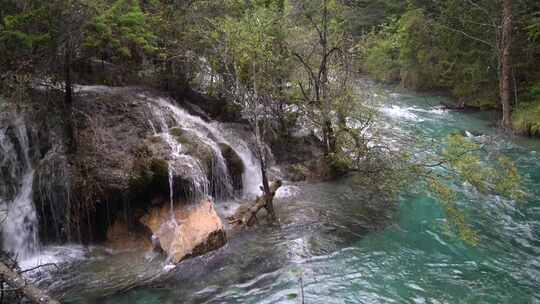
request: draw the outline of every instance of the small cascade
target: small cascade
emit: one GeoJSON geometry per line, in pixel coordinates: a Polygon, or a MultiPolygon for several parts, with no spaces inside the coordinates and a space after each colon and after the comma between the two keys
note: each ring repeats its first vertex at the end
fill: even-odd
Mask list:
{"type": "Polygon", "coordinates": [[[24,147],[28,147],[28,142],[26,132],[26,128],[24,124],[20,119],[16,119],[13,123],[0,131],[0,200],[8,198],[12,199],[18,190],[20,185],[20,182],[26,172],[29,165],[28,152],[24,147]]]}
{"type": "Polygon", "coordinates": [[[157,121],[159,129],[156,126],[149,118],[148,122],[155,136],[160,136],[171,149],[171,160],[168,164],[168,169],[169,187],[171,210],[173,209],[174,195],[174,176],[177,169],[174,166],[174,162],[179,162],[183,164],[183,170],[187,170],[186,174],[190,179],[190,184],[189,189],[185,189],[190,200],[194,201],[206,197],[209,193],[210,182],[206,178],[200,162],[196,159],[189,155],[185,154],[181,143],[178,142],[170,132],[175,126],[170,127],[166,121],[164,112],[156,107],[152,107],[153,117],[157,121]]]}
{"type": "Polygon", "coordinates": [[[211,187],[214,191],[217,198],[224,198],[231,197],[233,192],[232,182],[230,179],[226,162],[223,156],[217,140],[216,135],[211,129],[210,125],[198,117],[189,114],[184,110],[178,107],[169,101],[163,98],[158,98],[157,102],[160,107],[168,111],[177,125],[186,131],[191,133],[209,146],[213,153],[210,176],[210,183],[211,187]]]}
{"type": "Polygon", "coordinates": [[[35,208],[32,201],[32,188],[34,175],[34,171],[32,170],[24,176],[20,192],[12,202],[8,202],[6,217],[2,225],[3,248],[14,255],[19,260],[29,258],[38,250],[38,221],[35,208]]]}
{"type": "Polygon", "coordinates": [[[31,161],[28,135],[26,126],[21,119],[15,119],[14,124],[3,130],[0,130],[0,148],[2,156],[0,160],[1,168],[4,173],[0,177],[0,184],[9,185],[14,189],[15,196],[9,196],[7,192],[0,193],[0,201],[3,211],[1,214],[2,243],[3,249],[14,255],[19,261],[23,259],[31,257],[38,250],[38,222],[36,210],[32,200],[32,192],[34,176],[34,172],[31,161]],[[8,136],[7,132],[10,127],[14,136],[8,136]],[[11,183],[16,180],[18,183],[11,183]]]}
{"type": "MultiPolygon", "coordinates": [[[[245,170],[242,177],[243,189],[243,195],[247,197],[255,196],[263,194],[260,188],[262,184],[262,176],[260,164],[257,158],[251,150],[246,142],[237,135],[232,132],[224,132],[222,133],[224,139],[238,155],[243,162],[245,170]]],[[[218,123],[214,123],[213,130],[217,131],[218,128],[223,129],[218,123]]]]}
{"type": "Polygon", "coordinates": [[[156,128],[152,122],[151,127],[161,134],[172,149],[173,153],[173,158],[182,160],[193,172],[191,175],[192,179],[193,190],[196,198],[204,198],[212,192],[218,199],[226,199],[232,197],[233,193],[233,187],[226,163],[221,151],[220,144],[225,144],[230,146],[242,159],[246,168],[251,168],[252,164],[247,161],[247,157],[241,155],[235,146],[230,144],[223,136],[220,130],[196,116],[191,115],[168,100],[164,98],[151,98],[150,100],[154,102],[152,108],[158,127],[156,128]],[[197,140],[209,148],[212,154],[211,161],[209,168],[210,172],[203,174],[204,170],[200,159],[196,159],[187,153],[188,152],[171,133],[175,128],[197,140]]]}
{"type": "Polygon", "coordinates": [[[231,147],[234,151],[241,159],[245,169],[242,180],[243,184],[243,194],[246,196],[252,196],[261,194],[262,177],[259,162],[245,141],[243,141],[239,135],[232,132],[225,132],[225,128],[218,123],[210,123],[206,122],[197,116],[193,116],[164,98],[158,98],[157,101],[162,108],[168,109],[177,123],[183,127],[194,131],[197,136],[204,139],[204,141],[210,145],[215,154],[217,163],[213,167],[215,171],[211,173],[213,179],[211,182],[213,186],[221,187],[220,191],[225,194],[220,197],[229,197],[232,192],[232,186],[224,159],[218,144],[225,144],[231,147]]]}
{"type": "Polygon", "coordinates": [[[245,165],[245,171],[243,175],[244,195],[253,196],[261,195],[262,193],[261,187],[262,183],[262,176],[261,169],[260,165],[258,161],[247,147],[239,146],[239,149],[236,150],[240,157],[243,161],[245,165]]]}

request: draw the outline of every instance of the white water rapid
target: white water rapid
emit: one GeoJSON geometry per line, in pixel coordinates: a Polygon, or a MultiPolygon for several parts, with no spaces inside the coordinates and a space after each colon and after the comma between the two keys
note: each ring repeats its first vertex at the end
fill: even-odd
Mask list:
{"type": "Polygon", "coordinates": [[[19,261],[30,257],[36,253],[38,245],[38,221],[36,211],[32,199],[32,192],[34,173],[29,153],[29,142],[26,126],[22,120],[18,119],[11,128],[15,136],[8,136],[8,128],[0,130],[0,166],[10,173],[0,182],[7,183],[11,181],[18,181],[12,186],[14,190],[14,196],[5,198],[0,197],[1,207],[2,205],[1,222],[3,249],[10,253],[19,261]]]}

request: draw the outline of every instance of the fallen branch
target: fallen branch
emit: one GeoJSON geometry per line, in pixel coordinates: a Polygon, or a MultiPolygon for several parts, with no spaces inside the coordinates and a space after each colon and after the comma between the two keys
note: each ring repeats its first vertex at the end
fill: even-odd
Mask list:
{"type": "Polygon", "coordinates": [[[20,274],[28,272],[31,272],[38,269],[45,267],[54,266],[58,271],[59,267],[54,263],[45,263],[47,264],[38,265],[38,266],[23,270],[18,273],[20,274]]]}
{"type": "Polygon", "coordinates": [[[42,290],[37,288],[31,284],[26,281],[20,274],[12,270],[7,266],[4,263],[0,262],[0,279],[4,281],[12,288],[19,291],[27,298],[33,303],[40,304],[60,304],[60,302],[52,298],[42,290]]]}
{"type": "Polygon", "coordinates": [[[264,194],[261,196],[256,198],[255,202],[239,207],[235,214],[232,216],[227,218],[231,225],[240,226],[253,226],[257,221],[257,213],[263,208],[267,210],[269,216],[273,221],[275,218],[275,214],[273,206],[273,199],[277,190],[281,187],[282,183],[279,179],[278,181],[272,183],[270,187],[269,192],[264,194]]]}

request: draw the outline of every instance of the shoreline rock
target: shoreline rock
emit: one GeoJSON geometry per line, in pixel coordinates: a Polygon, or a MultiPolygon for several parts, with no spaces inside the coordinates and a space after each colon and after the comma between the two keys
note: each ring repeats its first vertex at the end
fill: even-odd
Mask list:
{"type": "Polygon", "coordinates": [[[227,241],[226,235],[223,224],[214,207],[214,203],[209,200],[205,200],[197,204],[187,205],[179,205],[175,206],[172,214],[170,206],[164,206],[150,210],[150,212],[141,218],[140,222],[151,230],[154,237],[163,251],[167,254],[173,263],[178,263],[185,259],[204,254],[222,247],[227,241]]]}

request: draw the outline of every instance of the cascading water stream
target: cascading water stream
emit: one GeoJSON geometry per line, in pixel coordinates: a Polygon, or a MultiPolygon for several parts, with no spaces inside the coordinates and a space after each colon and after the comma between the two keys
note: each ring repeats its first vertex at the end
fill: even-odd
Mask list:
{"type": "Polygon", "coordinates": [[[248,146],[248,144],[235,134],[228,132],[218,133],[217,127],[220,127],[218,123],[213,123],[218,126],[211,125],[211,129],[214,133],[221,134],[221,139],[227,142],[237,154],[243,162],[245,170],[242,177],[243,189],[243,193],[245,197],[256,196],[262,194],[260,187],[262,184],[262,175],[260,165],[257,158],[248,146]]]}
{"type": "MultiPolygon", "coordinates": [[[[227,135],[219,125],[206,122],[199,117],[191,115],[168,100],[164,98],[149,98],[156,104],[152,108],[160,129],[166,134],[165,136],[171,147],[177,147],[179,145],[170,133],[171,128],[180,127],[185,131],[190,132],[200,139],[211,148],[213,155],[213,160],[211,178],[206,184],[212,185],[219,199],[231,197],[233,188],[226,163],[219,145],[225,144],[231,147],[240,158],[244,166],[245,170],[243,177],[243,189],[244,195],[256,195],[260,193],[259,187],[262,182],[260,168],[256,159],[246,143],[237,136],[233,136],[227,135]],[[165,116],[169,114],[176,125],[167,124],[165,116]]],[[[181,150],[177,150],[181,157],[189,157],[188,155],[182,154],[181,150]]],[[[155,129],[152,122],[151,127],[155,129]]],[[[205,195],[209,193],[202,193],[205,195]]]]}
{"type": "Polygon", "coordinates": [[[213,154],[210,185],[213,185],[215,191],[218,198],[223,197],[228,197],[232,195],[232,183],[230,179],[227,166],[217,142],[213,139],[206,123],[199,118],[191,115],[174,105],[164,98],[158,98],[156,101],[159,106],[164,109],[167,109],[176,124],[189,132],[191,132],[211,148],[213,154]]]}
{"type": "Polygon", "coordinates": [[[30,170],[23,178],[21,189],[19,193],[12,202],[8,203],[8,211],[2,226],[3,248],[14,255],[18,260],[25,259],[30,257],[37,252],[38,244],[37,218],[35,209],[32,202],[32,188],[34,175],[34,171],[30,170]]]}
{"type": "Polygon", "coordinates": [[[169,162],[168,168],[168,172],[169,192],[169,201],[170,205],[171,221],[172,223],[176,223],[176,218],[174,212],[174,185],[173,170],[171,165],[169,162]]]}
{"type": "Polygon", "coordinates": [[[1,223],[2,233],[3,249],[15,256],[19,261],[30,257],[35,254],[38,248],[38,223],[37,214],[32,199],[32,190],[33,186],[34,172],[29,152],[29,142],[26,126],[21,119],[17,119],[12,127],[15,136],[7,136],[7,130],[0,130],[0,149],[3,155],[0,162],[1,166],[8,169],[9,174],[3,178],[2,183],[17,180],[20,184],[12,186],[17,189],[15,196],[11,199],[6,199],[2,204],[5,209],[1,223]],[[22,172],[22,176],[18,175],[22,172]]]}

